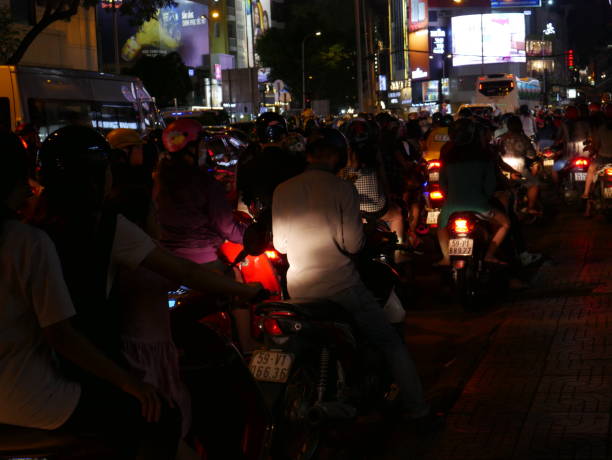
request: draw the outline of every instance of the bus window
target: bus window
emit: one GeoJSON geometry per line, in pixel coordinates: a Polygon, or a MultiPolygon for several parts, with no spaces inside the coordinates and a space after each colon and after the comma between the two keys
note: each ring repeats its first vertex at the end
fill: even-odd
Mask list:
{"type": "Polygon", "coordinates": [[[49,134],[62,127],[68,125],[92,125],[92,118],[95,118],[95,114],[92,109],[92,104],[84,101],[65,101],[34,99],[29,99],[28,103],[30,119],[29,121],[39,126],[39,135],[42,142],[49,134]]]}
{"type": "Polygon", "coordinates": [[[100,129],[106,132],[118,128],[128,128],[137,130],[139,129],[138,122],[138,114],[131,105],[101,105],[98,109],[98,116],[96,122],[96,128],[100,129]]]}
{"type": "Polygon", "coordinates": [[[479,83],[479,92],[485,96],[490,97],[500,97],[507,96],[514,88],[514,82],[510,80],[505,80],[501,81],[491,81],[483,82],[479,83]]]}
{"type": "Polygon", "coordinates": [[[5,97],[0,97],[0,127],[7,129],[11,129],[11,122],[10,103],[9,99],[5,97]]]}

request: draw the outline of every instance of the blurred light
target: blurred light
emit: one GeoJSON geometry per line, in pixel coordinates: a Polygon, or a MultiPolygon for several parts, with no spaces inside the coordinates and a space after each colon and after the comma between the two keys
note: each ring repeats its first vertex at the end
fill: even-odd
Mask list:
{"type": "Polygon", "coordinates": [[[442,200],[444,197],[443,193],[440,191],[434,191],[430,193],[430,198],[433,200],[442,200]]]}
{"type": "Polygon", "coordinates": [[[321,31],[317,31],[316,33],[315,31],[315,36],[321,36],[322,34],[322,32],[321,31]]]}
{"type": "Polygon", "coordinates": [[[554,0],[548,0],[547,3],[548,5],[552,5],[554,4],[554,0]]]}
{"type": "Polygon", "coordinates": [[[220,12],[217,10],[213,10],[211,13],[211,17],[214,19],[218,19],[220,16],[220,12]]]}
{"type": "Polygon", "coordinates": [[[267,250],[266,252],[265,250],[265,255],[271,260],[279,260],[280,258],[280,257],[279,253],[275,250],[267,250]]]}
{"type": "Polygon", "coordinates": [[[433,55],[429,55],[429,59],[433,59],[435,57],[433,55]]]}
{"type": "Polygon", "coordinates": [[[453,223],[453,227],[455,232],[460,234],[464,234],[469,232],[469,228],[467,219],[455,219],[453,223]]]}

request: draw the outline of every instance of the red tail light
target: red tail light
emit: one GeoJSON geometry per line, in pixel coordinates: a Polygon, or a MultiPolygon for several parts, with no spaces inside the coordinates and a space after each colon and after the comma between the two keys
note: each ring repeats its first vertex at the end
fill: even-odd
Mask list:
{"type": "Polygon", "coordinates": [[[455,219],[453,222],[453,228],[454,232],[460,234],[464,234],[469,233],[470,229],[469,221],[468,220],[463,218],[458,218],[460,219],[455,219]]]}
{"type": "Polygon", "coordinates": [[[283,335],[283,332],[277,320],[273,318],[265,318],[263,322],[264,329],[267,334],[273,336],[279,336],[283,335]]]}
{"type": "Polygon", "coordinates": [[[433,190],[430,194],[430,199],[435,200],[440,200],[444,199],[444,196],[442,192],[438,190],[434,191],[433,190]]]}
{"type": "Polygon", "coordinates": [[[554,151],[552,150],[545,150],[543,153],[544,157],[549,158],[553,157],[554,155],[554,151]]]}
{"type": "Polygon", "coordinates": [[[440,168],[441,166],[441,162],[439,161],[429,161],[427,165],[428,169],[440,168]]]}
{"type": "Polygon", "coordinates": [[[605,175],[608,176],[612,176],[612,168],[606,168],[605,171],[605,175]]]}
{"type": "Polygon", "coordinates": [[[577,167],[587,167],[589,164],[589,160],[586,158],[578,158],[574,160],[573,164],[577,167]]]}
{"type": "Polygon", "coordinates": [[[20,137],[20,140],[24,149],[28,150],[28,146],[29,147],[27,143],[24,139],[20,137]]]}

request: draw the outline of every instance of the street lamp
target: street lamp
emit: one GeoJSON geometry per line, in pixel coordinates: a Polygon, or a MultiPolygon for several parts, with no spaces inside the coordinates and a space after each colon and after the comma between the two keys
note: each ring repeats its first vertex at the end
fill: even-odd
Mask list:
{"type": "Polygon", "coordinates": [[[305,43],[307,39],[316,36],[321,36],[322,34],[321,30],[307,35],[302,39],[301,46],[302,80],[302,109],[306,109],[305,104],[306,99],[305,90],[306,86],[305,69],[305,43]]]}

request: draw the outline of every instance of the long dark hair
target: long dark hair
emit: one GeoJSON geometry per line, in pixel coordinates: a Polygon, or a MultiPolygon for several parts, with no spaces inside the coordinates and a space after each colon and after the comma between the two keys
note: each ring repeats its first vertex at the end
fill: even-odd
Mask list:
{"type": "Polygon", "coordinates": [[[0,236],[1,234],[3,225],[6,220],[17,217],[14,211],[10,209],[5,203],[13,189],[22,181],[27,181],[28,173],[28,166],[27,153],[20,140],[15,134],[7,130],[0,130],[0,156],[2,163],[2,167],[0,167],[0,236]]]}

